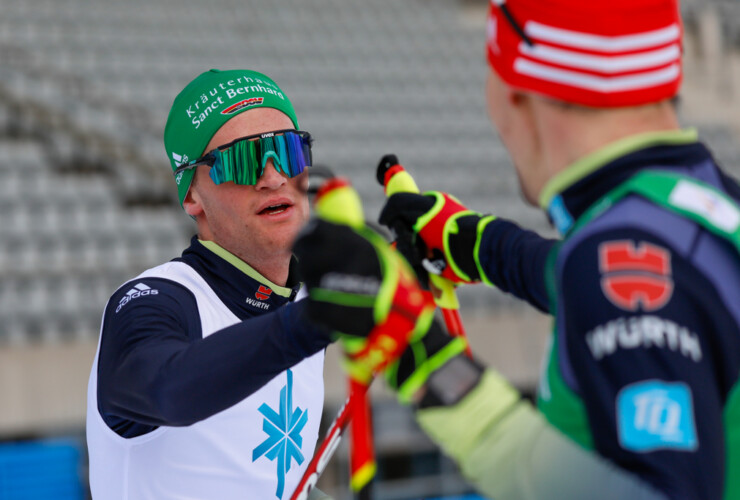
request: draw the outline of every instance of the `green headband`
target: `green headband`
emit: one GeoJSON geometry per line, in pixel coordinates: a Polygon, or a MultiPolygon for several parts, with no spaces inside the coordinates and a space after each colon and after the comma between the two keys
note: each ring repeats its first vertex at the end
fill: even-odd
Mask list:
{"type": "MultiPolygon", "coordinates": [[[[234,70],[222,71],[213,69],[199,75],[180,92],[173,102],[165,128],[164,137],[164,145],[173,171],[181,164],[202,156],[206,147],[215,133],[229,120],[241,112],[261,107],[273,108],[281,111],[289,117],[296,129],[300,128],[291,102],[278,86],[267,76],[258,72],[249,70],[234,70]]],[[[182,171],[176,178],[179,200],[181,205],[190,186],[195,170],[182,171]]]]}

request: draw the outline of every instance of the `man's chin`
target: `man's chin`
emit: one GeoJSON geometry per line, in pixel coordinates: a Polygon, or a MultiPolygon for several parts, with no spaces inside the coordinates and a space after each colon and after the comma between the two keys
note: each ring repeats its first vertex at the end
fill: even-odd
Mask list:
{"type": "Polygon", "coordinates": [[[265,232],[270,235],[276,250],[281,249],[291,249],[293,242],[297,239],[298,235],[305,224],[303,220],[299,218],[292,218],[276,222],[269,222],[263,226],[265,232]]]}

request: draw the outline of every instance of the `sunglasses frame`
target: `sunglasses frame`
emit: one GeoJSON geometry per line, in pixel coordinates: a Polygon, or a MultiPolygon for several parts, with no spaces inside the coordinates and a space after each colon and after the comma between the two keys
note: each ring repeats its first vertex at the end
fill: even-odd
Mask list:
{"type": "Polygon", "coordinates": [[[494,4],[496,4],[503,14],[509,24],[512,28],[517,34],[529,47],[533,47],[535,45],[532,39],[526,34],[524,30],[521,26],[516,20],[510,10],[506,4],[506,0],[494,0],[494,4]]]}
{"type": "Polygon", "coordinates": [[[216,151],[224,151],[232,147],[237,143],[244,141],[251,141],[273,137],[277,135],[283,135],[288,132],[298,134],[302,139],[308,143],[310,156],[306,166],[310,166],[312,162],[312,157],[311,148],[313,141],[311,134],[309,132],[292,129],[283,129],[274,131],[251,135],[235,139],[228,143],[218,146],[196,160],[191,161],[184,165],[179,166],[172,174],[176,176],[180,173],[197,167],[204,164],[212,167],[216,160],[216,151]]]}

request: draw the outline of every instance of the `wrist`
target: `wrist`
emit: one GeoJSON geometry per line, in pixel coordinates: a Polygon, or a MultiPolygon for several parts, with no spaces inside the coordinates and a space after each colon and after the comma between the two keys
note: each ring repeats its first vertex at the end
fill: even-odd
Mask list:
{"type": "Polygon", "coordinates": [[[416,394],[414,401],[415,406],[420,409],[425,408],[454,405],[460,401],[472,390],[478,385],[484,371],[483,367],[476,361],[464,355],[458,355],[450,360],[444,365],[429,376],[425,385],[416,394]]]}
{"type": "Polygon", "coordinates": [[[461,213],[461,214],[452,221],[454,228],[447,235],[448,240],[447,251],[450,263],[455,273],[466,282],[471,283],[483,281],[490,284],[479,262],[478,254],[480,250],[482,236],[487,225],[496,219],[495,216],[478,214],[473,212],[461,213]]]}

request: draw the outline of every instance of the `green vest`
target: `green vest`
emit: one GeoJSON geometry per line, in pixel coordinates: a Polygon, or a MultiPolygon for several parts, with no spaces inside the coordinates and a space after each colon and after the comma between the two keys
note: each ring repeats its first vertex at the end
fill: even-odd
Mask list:
{"type": "MultiPolygon", "coordinates": [[[[565,236],[550,252],[546,271],[546,280],[552,315],[557,313],[557,289],[556,260],[562,245],[580,229],[630,194],[642,196],[653,203],[692,221],[713,234],[726,240],[740,253],[740,210],[734,200],[712,186],[692,178],[664,172],[644,171],[634,176],[611,191],[595,203],[574,223],[565,236]]],[[[550,423],[586,449],[593,450],[593,440],[583,400],[565,384],[557,359],[558,343],[562,340],[554,325],[550,349],[538,391],[538,407],[550,423]]],[[[723,413],[726,457],[724,499],[740,499],[740,384],[736,383],[728,396],[723,413]]]]}

